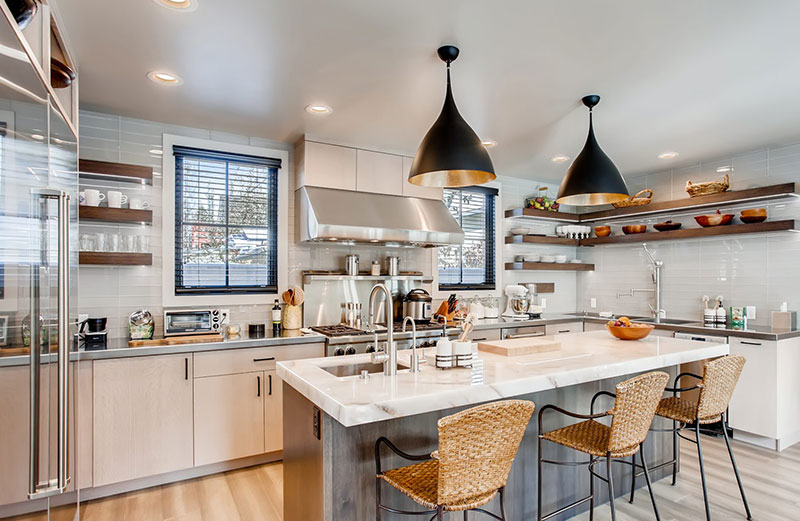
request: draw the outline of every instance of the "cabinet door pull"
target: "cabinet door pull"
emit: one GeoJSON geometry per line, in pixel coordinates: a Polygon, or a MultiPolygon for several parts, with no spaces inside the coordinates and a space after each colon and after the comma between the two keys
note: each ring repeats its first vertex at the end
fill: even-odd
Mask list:
{"type": "Polygon", "coordinates": [[[272,393],[272,374],[268,375],[269,390],[269,394],[271,397],[272,393]]]}
{"type": "Polygon", "coordinates": [[[275,357],[267,357],[263,358],[254,358],[253,361],[256,362],[267,361],[271,361],[275,360],[275,357]]]}
{"type": "Polygon", "coordinates": [[[472,342],[486,341],[488,339],[485,337],[483,338],[475,338],[470,341],[472,342]]]}
{"type": "Polygon", "coordinates": [[[759,346],[763,345],[759,342],[754,342],[744,341],[740,341],[740,343],[746,345],[759,346]]]}
{"type": "Polygon", "coordinates": [[[558,330],[558,333],[568,333],[572,331],[570,329],[566,329],[564,330],[558,330]]]}
{"type": "Polygon", "coordinates": [[[185,358],[185,380],[188,380],[189,378],[189,369],[188,358],[185,358]]]}
{"type": "Polygon", "coordinates": [[[261,395],[261,376],[257,376],[257,396],[260,397],[261,395]]]}

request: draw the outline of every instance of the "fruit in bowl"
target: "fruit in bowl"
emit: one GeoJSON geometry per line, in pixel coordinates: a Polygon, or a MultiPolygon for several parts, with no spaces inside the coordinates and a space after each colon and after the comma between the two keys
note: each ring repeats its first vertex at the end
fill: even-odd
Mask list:
{"type": "Polygon", "coordinates": [[[630,321],[629,317],[621,317],[618,319],[607,322],[606,326],[610,333],[615,337],[622,340],[638,340],[647,337],[655,327],[649,324],[635,323],[630,321]]]}

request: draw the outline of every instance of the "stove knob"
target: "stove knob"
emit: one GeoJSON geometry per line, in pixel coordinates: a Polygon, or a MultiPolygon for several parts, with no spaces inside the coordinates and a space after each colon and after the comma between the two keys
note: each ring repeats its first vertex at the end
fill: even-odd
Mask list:
{"type": "Polygon", "coordinates": [[[339,347],[335,348],[333,355],[336,356],[343,356],[345,353],[344,349],[342,347],[339,347]]]}
{"type": "Polygon", "coordinates": [[[374,345],[370,344],[371,345],[368,345],[365,352],[368,353],[373,353],[376,351],[374,345]]]}
{"type": "Polygon", "coordinates": [[[352,346],[347,346],[345,354],[348,355],[352,355],[356,354],[356,349],[352,346]]]}

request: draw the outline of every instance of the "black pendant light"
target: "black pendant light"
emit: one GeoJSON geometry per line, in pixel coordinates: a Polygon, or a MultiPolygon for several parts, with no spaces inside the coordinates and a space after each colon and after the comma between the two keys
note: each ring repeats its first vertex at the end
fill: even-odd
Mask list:
{"type": "Polygon", "coordinates": [[[438,118],[425,136],[420,145],[408,175],[408,181],[416,185],[436,187],[457,187],[481,184],[496,179],[494,169],[489,155],[481,140],[460,115],[453,98],[450,77],[450,64],[458,57],[459,51],[458,47],[448,45],[438,48],[439,58],[447,63],[447,89],[443,108],[438,118]]]}
{"type": "Polygon", "coordinates": [[[617,168],[612,161],[602,150],[596,140],[593,129],[592,120],[592,109],[600,102],[600,95],[589,95],[582,98],[583,104],[589,108],[590,121],[588,136],[585,145],[568,170],[561,184],[557,198],[557,203],[575,206],[586,206],[608,204],[620,201],[629,198],[629,193],[625,181],[617,168]]]}

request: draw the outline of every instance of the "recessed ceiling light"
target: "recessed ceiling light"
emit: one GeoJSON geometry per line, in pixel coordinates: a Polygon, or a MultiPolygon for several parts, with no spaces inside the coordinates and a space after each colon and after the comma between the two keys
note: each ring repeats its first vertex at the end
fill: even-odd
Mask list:
{"type": "Polygon", "coordinates": [[[728,165],[724,166],[721,166],[716,169],[716,172],[720,173],[724,173],[733,171],[734,169],[732,166],[728,165]]]}
{"type": "Polygon", "coordinates": [[[154,0],[154,2],[162,6],[175,10],[186,12],[193,11],[197,8],[197,4],[198,0],[154,0]]]}
{"type": "Polygon", "coordinates": [[[33,134],[32,133],[31,138],[38,141],[42,141],[44,138],[44,136],[40,134],[33,134]]]}
{"type": "Polygon", "coordinates": [[[482,145],[487,148],[489,148],[493,147],[497,145],[497,142],[493,140],[489,139],[484,139],[486,140],[482,140],[482,145]]]}
{"type": "Polygon", "coordinates": [[[379,242],[379,240],[377,239],[371,239],[370,242],[375,243],[379,242]]]}
{"type": "Polygon", "coordinates": [[[328,239],[331,241],[336,241],[339,239],[337,238],[333,237],[328,239]]]}
{"type": "Polygon", "coordinates": [[[148,151],[150,152],[149,153],[153,155],[163,155],[163,151],[160,149],[152,149],[148,151]]]}
{"type": "Polygon", "coordinates": [[[322,104],[310,104],[305,107],[306,111],[312,114],[329,114],[332,112],[332,108],[326,105],[322,104]]]}
{"type": "Polygon", "coordinates": [[[174,86],[180,85],[184,82],[180,77],[174,74],[166,72],[160,71],[152,71],[147,73],[147,77],[152,81],[163,85],[167,85],[174,86]]]}
{"type": "Polygon", "coordinates": [[[551,161],[557,163],[563,163],[569,160],[570,158],[569,156],[565,155],[556,155],[551,158],[551,161]]]}
{"type": "Polygon", "coordinates": [[[660,159],[672,159],[680,155],[676,152],[668,151],[669,152],[664,152],[656,156],[660,159]]]}

